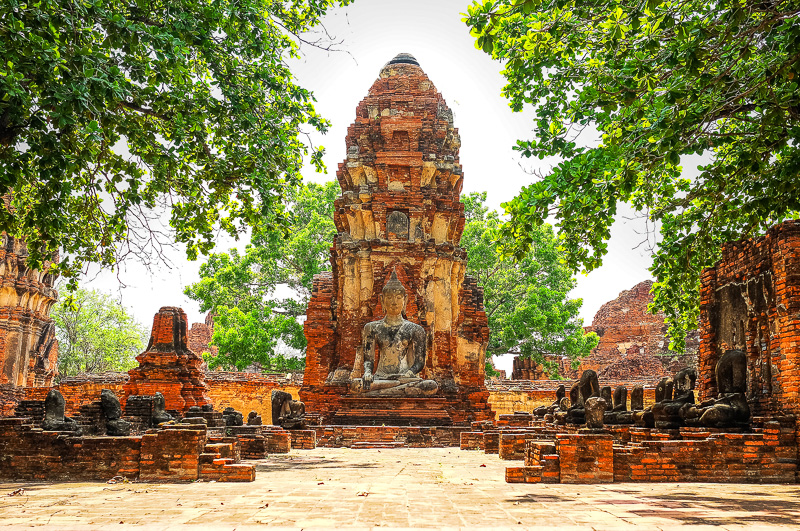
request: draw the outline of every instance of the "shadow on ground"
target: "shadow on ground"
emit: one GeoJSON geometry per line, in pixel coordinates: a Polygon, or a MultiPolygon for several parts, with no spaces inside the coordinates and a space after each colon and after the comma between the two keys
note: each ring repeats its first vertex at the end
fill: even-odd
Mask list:
{"type": "Polygon", "coordinates": [[[330,458],[302,457],[292,457],[288,458],[270,458],[256,462],[256,471],[275,471],[328,469],[332,468],[339,469],[363,469],[374,468],[377,466],[372,463],[362,463],[344,462],[340,459],[330,458]]]}
{"type": "MultiPolygon", "coordinates": [[[[759,496],[755,499],[705,496],[694,493],[673,493],[655,496],[645,495],[638,491],[625,491],[636,498],[616,498],[612,495],[603,501],[615,505],[643,505],[647,508],[633,508],[629,510],[631,515],[650,518],[662,518],[675,521],[685,525],[706,525],[717,526],[749,524],[794,525],[800,521],[800,501],[783,500],[766,493],[736,493],[745,496],[759,496]],[[717,513],[721,511],[729,512],[732,516],[711,516],[710,511],[717,513]]],[[[577,503],[592,503],[595,498],[547,493],[540,494],[524,494],[504,500],[511,503],[520,503],[563,504],[563,512],[574,510],[577,503]]]]}

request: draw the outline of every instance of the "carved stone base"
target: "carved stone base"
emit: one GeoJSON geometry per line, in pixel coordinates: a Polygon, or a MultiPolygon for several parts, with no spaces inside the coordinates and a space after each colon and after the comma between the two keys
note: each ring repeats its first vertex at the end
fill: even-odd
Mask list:
{"type": "Polygon", "coordinates": [[[340,407],[333,416],[331,424],[335,425],[388,426],[449,426],[454,424],[446,408],[449,401],[442,398],[356,398],[346,397],[341,399],[340,407]]]}

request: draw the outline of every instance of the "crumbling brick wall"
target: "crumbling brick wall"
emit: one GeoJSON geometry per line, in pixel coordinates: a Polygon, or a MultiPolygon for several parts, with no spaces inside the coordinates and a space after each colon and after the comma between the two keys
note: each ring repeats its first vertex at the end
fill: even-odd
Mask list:
{"type": "MultiPolygon", "coordinates": [[[[297,400],[302,382],[302,373],[290,373],[289,378],[283,373],[262,374],[213,371],[206,371],[204,380],[208,386],[208,396],[215,409],[220,411],[227,407],[232,407],[246,416],[250,411],[255,411],[264,419],[271,419],[271,391],[276,389],[288,392],[297,400]]],[[[102,389],[110,389],[125,404],[123,386],[128,380],[128,373],[111,372],[107,373],[82,375],[64,378],[57,386],[6,389],[0,388],[0,417],[12,417],[17,404],[22,400],[36,400],[43,401],[51,389],[58,389],[65,398],[67,415],[77,415],[80,408],[97,400],[102,389]]]]}
{"type": "Polygon", "coordinates": [[[721,259],[714,267],[705,269],[701,277],[701,305],[700,309],[701,339],[698,367],[698,387],[701,400],[716,397],[715,366],[721,355],[728,349],[743,349],[747,354],[748,402],[754,415],[777,416],[787,413],[800,417],[800,221],[794,220],[772,227],[764,237],[728,243],[723,246],[721,259]]]}
{"type": "Polygon", "coordinates": [[[187,342],[189,350],[200,355],[207,353],[214,355],[218,354],[218,347],[211,345],[214,331],[214,317],[212,313],[207,313],[204,323],[193,323],[187,335],[187,342]]]}

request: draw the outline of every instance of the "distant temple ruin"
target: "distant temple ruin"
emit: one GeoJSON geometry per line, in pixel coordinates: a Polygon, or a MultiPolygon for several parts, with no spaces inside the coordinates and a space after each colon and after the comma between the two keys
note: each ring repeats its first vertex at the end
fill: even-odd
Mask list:
{"type": "MultiPolygon", "coordinates": [[[[585,332],[595,332],[599,337],[599,343],[586,358],[581,359],[578,369],[572,369],[568,359],[550,358],[557,364],[561,377],[576,378],[585,370],[595,370],[600,377],[616,379],[635,379],[648,377],[654,380],[660,377],[671,375],[682,367],[695,365],[699,343],[699,332],[694,330],[687,332],[685,353],[680,354],[670,351],[664,312],[650,313],[647,309],[653,298],[651,292],[653,281],[646,280],[620,293],[618,297],[602,305],[594,317],[591,325],[585,327],[585,332]]],[[[546,371],[531,360],[526,360],[516,357],[513,363],[512,380],[548,379],[546,371]]]]}

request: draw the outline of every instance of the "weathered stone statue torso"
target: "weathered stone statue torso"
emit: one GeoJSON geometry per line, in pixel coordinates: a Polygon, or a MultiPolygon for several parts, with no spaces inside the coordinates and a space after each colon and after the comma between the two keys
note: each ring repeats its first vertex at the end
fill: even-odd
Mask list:
{"type": "Polygon", "coordinates": [[[426,333],[423,327],[402,317],[407,299],[405,290],[394,272],[383,289],[380,299],[386,314],[383,319],[365,324],[362,335],[363,378],[351,378],[351,392],[368,396],[396,397],[401,396],[415,397],[435,394],[439,386],[434,380],[424,380],[417,375],[424,369],[426,354],[426,333]],[[376,353],[378,357],[377,369],[375,365],[376,353]]]}

